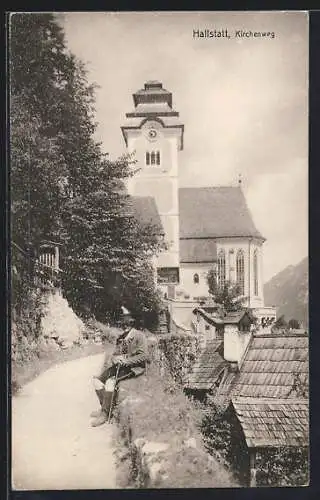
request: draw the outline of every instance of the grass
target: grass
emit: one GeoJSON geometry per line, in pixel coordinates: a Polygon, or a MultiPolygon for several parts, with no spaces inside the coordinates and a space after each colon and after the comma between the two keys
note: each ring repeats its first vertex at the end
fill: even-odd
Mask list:
{"type": "Polygon", "coordinates": [[[238,486],[235,480],[227,470],[213,458],[209,456],[204,448],[200,427],[202,416],[201,409],[196,407],[173,382],[168,376],[161,376],[157,364],[153,362],[150,366],[147,374],[122,383],[122,394],[129,394],[128,404],[123,403],[118,405],[119,432],[116,445],[118,449],[118,483],[120,487],[139,487],[130,480],[126,482],[125,478],[130,470],[130,461],[135,460],[132,456],[132,444],[138,439],[155,442],[168,443],[170,447],[165,451],[161,452],[163,474],[159,474],[158,479],[150,482],[147,487],[163,488],[226,487],[238,486]],[[196,448],[187,445],[189,438],[194,438],[196,442],[196,448]],[[127,451],[122,450],[126,443],[127,451]]]}

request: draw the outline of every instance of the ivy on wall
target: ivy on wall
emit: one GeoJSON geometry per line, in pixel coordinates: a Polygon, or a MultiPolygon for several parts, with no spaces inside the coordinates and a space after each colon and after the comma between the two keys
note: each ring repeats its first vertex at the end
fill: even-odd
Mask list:
{"type": "Polygon", "coordinates": [[[166,368],[177,383],[181,386],[183,386],[186,376],[191,370],[200,352],[200,340],[198,337],[190,335],[181,335],[183,334],[175,335],[173,334],[159,338],[159,348],[163,355],[163,362],[166,368]]]}

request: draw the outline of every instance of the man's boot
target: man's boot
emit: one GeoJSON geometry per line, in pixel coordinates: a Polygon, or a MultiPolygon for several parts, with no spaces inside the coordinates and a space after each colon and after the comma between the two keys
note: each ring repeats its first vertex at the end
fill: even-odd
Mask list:
{"type": "Polygon", "coordinates": [[[103,410],[101,410],[100,415],[96,417],[96,418],[91,424],[92,427],[96,427],[102,425],[107,422],[108,418],[108,417],[107,413],[103,410]]]}
{"type": "Polygon", "coordinates": [[[97,417],[92,423],[91,425],[94,427],[102,425],[107,422],[110,412],[113,396],[113,392],[108,392],[103,389],[99,395],[99,397],[102,397],[101,410],[100,414],[97,417]]]}
{"type": "Polygon", "coordinates": [[[102,407],[98,410],[94,411],[89,415],[92,417],[96,417],[94,418],[100,417],[102,413],[102,409],[104,394],[104,389],[100,389],[98,390],[96,389],[95,391],[96,393],[101,406],[102,407]]]}
{"type": "Polygon", "coordinates": [[[104,424],[107,420],[108,416],[104,410],[105,388],[96,390],[96,393],[98,397],[99,401],[101,405],[101,409],[96,412],[92,412],[91,416],[96,417],[95,420],[92,421],[91,425],[92,427],[96,427],[104,424]]]}
{"type": "Polygon", "coordinates": [[[104,424],[108,419],[112,409],[110,405],[113,405],[114,393],[116,386],[116,381],[114,377],[108,379],[104,386],[100,379],[95,378],[94,381],[95,390],[101,405],[101,412],[93,412],[92,416],[95,416],[96,418],[91,425],[95,427],[104,424]]]}

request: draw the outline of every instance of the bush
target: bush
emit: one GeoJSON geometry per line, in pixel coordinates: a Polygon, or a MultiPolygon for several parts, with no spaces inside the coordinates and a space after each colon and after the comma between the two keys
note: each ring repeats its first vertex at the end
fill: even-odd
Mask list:
{"type": "Polygon", "coordinates": [[[209,453],[213,456],[229,470],[232,470],[239,481],[242,485],[247,485],[249,478],[249,456],[248,451],[240,425],[228,403],[222,401],[220,405],[214,402],[212,398],[208,397],[206,401],[201,428],[203,435],[205,446],[209,453]]]}
{"type": "Polygon", "coordinates": [[[38,353],[41,344],[42,336],[41,320],[44,314],[46,299],[39,289],[35,288],[30,288],[27,298],[25,298],[19,309],[19,312],[13,311],[12,325],[11,330],[12,360],[17,363],[20,364],[34,357],[38,353]]]}
{"type": "Polygon", "coordinates": [[[87,320],[87,333],[88,337],[93,337],[98,334],[101,338],[102,341],[106,341],[114,345],[118,336],[120,335],[121,331],[119,328],[111,326],[106,325],[94,319],[87,320]]]}
{"type": "Polygon", "coordinates": [[[309,450],[305,447],[295,448],[283,447],[278,449],[264,450],[258,453],[257,452],[256,463],[257,473],[256,477],[258,486],[304,486],[308,485],[309,479],[309,450]]]}
{"type": "Polygon", "coordinates": [[[195,361],[200,351],[200,341],[197,336],[180,334],[178,335],[171,334],[159,338],[159,348],[163,353],[168,371],[175,381],[177,383],[182,386],[185,380],[185,376],[190,372],[195,361]]]}

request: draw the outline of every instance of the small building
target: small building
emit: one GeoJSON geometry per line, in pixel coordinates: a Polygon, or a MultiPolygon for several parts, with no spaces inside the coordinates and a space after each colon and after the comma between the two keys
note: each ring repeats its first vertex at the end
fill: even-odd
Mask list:
{"type": "Polygon", "coordinates": [[[194,317],[191,322],[194,332],[206,338],[222,338],[224,329],[224,323],[223,319],[218,316],[215,312],[209,312],[205,309],[200,307],[193,310],[193,315],[194,317]]]}
{"type": "Polygon", "coordinates": [[[60,276],[61,272],[60,265],[60,249],[62,244],[58,242],[47,240],[43,240],[39,247],[38,252],[38,257],[37,261],[39,268],[39,275],[37,278],[38,283],[42,288],[49,289],[53,289],[60,290],[60,276]]]}
{"type": "Polygon", "coordinates": [[[229,364],[223,357],[223,340],[218,338],[207,340],[201,351],[200,357],[196,361],[193,367],[192,372],[187,375],[184,386],[185,394],[195,396],[200,400],[205,400],[207,395],[215,392],[222,382],[224,378],[228,373],[229,364]]]}
{"type": "MultiPolygon", "coordinates": [[[[261,457],[268,450],[283,448],[307,448],[309,444],[309,389],[308,336],[306,332],[296,331],[265,333],[261,330],[252,331],[250,313],[246,312],[242,314],[232,314],[227,317],[224,327],[223,339],[212,338],[208,340],[185,383],[186,392],[194,395],[198,393],[203,400],[206,394],[211,394],[215,402],[225,413],[225,418],[237,428],[237,436],[244,444],[248,459],[247,475],[252,486],[259,482],[259,467],[256,460],[257,454],[261,457]]],[[[238,457],[239,461],[245,463],[245,457],[238,457]]]]}
{"type": "Polygon", "coordinates": [[[39,263],[42,265],[55,270],[59,270],[60,268],[59,248],[61,247],[61,243],[45,240],[39,245],[39,263]]]}

